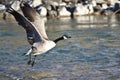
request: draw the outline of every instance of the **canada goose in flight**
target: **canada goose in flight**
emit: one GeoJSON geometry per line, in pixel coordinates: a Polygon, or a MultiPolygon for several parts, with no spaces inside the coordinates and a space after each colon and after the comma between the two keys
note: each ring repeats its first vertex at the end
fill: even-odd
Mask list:
{"type": "Polygon", "coordinates": [[[30,6],[29,4],[25,2],[21,2],[20,6],[22,11],[24,15],[25,16],[23,16],[12,8],[10,6],[6,11],[11,14],[12,14],[20,26],[21,25],[26,31],[28,41],[31,46],[31,47],[27,53],[25,53],[25,55],[29,55],[29,59],[30,58],[28,62],[29,65],[33,66],[35,62],[35,59],[37,55],[42,54],[50,50],[56,46],[56,44],[58,41],[66,39],[71,38],[70,36],[66,35],[64,35],[52,41],[51,39],[50,41],[46,33],[45,28],[44,22],[41,18],[39,14],[31,7],[30,6]],[[34,57],[35,58],[31,58],[32,54],[34,57]]]}

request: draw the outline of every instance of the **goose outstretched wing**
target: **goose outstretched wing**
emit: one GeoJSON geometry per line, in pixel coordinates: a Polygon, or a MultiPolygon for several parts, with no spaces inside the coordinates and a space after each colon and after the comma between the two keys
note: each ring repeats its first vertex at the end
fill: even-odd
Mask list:
{"type": "Polygon", "coordinates": [[[33,8],[26,2],[21,2],[20,6],[23,13],[26,18],[31,21],[31,24],[32,22],[35,26],[39,31],[39,32],[44,39],[48,39],[45,29],[45,25],[44,21],[40,16],[37,11],[33,8]]]}
{"type": "Polygon", "coordinates": [[[31,23],[28,19],[23,16],[12,8],[11,7],[7,9],[7,12],[13,15],[16,20],[18,23],[20,25],[26,30],[27,36],[28,41],[31,45],[36,42],[41,42],[43,40],[41,36],[39,35],[41,35],[38,30],[35,26],[35,25],[31,23]]]}

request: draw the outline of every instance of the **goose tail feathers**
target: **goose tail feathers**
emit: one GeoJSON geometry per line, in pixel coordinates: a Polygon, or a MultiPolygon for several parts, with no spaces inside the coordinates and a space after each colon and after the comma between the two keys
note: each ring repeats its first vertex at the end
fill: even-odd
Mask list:
{"type": "Polygon", "coordinates": [[[29,49],[27,53],[23,53],[23,56],[26,55],[28,56],[29,55],[32,53],[32,49],[29,49]]]}

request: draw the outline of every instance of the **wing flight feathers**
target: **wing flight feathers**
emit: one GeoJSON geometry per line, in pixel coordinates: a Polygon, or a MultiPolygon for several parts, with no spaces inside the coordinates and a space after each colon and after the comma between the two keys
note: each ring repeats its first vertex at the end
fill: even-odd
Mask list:
{"type": "Polygon", "coordinates": [[[18,23],[20,25],[26,30],[28,42],[32,45],[34,42],[38,42],[42,41],[42,39],[37,28],[36,28],[34,24],[33,24],[26,18],[12,8],[11,7],[7,9],[7,12],[13,15],[16,20],[18,23]]]}
{"type": "Polygon", "coordinates": [[[45,38],[43,39],[48,39],[48,37],[45,30],[45,24],[43,20],[44,19],[41,19],[40,15],[37,13],[35,9],[30,6],[27,2],[21,2],[20,6],[23,13],[26,18],[32,22],[30,23],[33,23],[38,30],[41,35],[41,37],[45,38]]]}

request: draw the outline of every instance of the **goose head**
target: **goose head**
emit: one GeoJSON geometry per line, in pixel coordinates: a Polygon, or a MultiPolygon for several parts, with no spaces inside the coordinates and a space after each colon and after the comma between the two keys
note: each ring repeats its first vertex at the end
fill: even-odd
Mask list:
{"type": "Polygon", "coordinates": [[[63,35],[62,38],[64,39],[68,39],[72,37],[68,35],[67,35],[63,35]]]}
{"type": "Polygon", "coordinates": [[[62,36],[54,40],[55,44],[56,43],[61,40],[64,40],[72,37],[67,35],[62,35],[62,36]]]}

